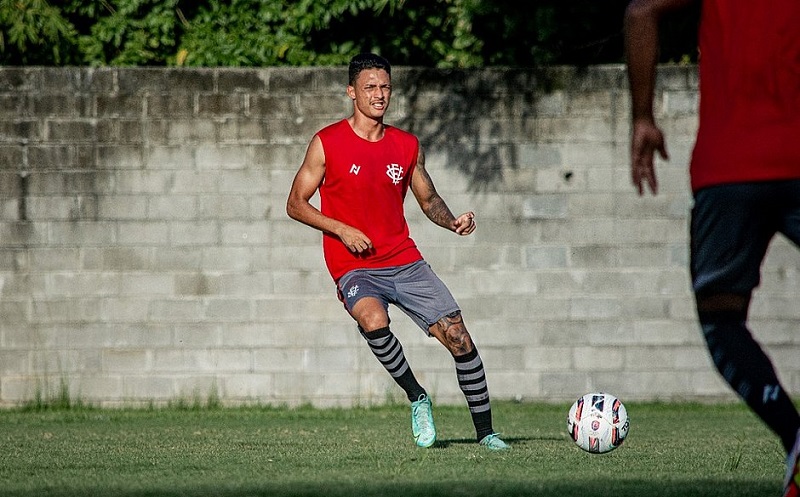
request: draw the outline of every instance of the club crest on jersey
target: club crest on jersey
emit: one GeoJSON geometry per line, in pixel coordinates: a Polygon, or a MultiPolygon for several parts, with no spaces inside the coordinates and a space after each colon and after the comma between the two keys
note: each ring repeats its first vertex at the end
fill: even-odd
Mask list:
{"type": "Polygon", "coordinates": [[[403,167],[395,163],[387,165],[387,174],[395,185],[399,184],[403,178],[403,171],[404,173],[403,167]]]}

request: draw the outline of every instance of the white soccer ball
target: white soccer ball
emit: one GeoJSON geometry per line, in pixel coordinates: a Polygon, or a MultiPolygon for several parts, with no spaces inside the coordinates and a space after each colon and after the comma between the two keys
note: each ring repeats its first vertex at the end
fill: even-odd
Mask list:
{"type": "Polygon", "coordinates": [[[628,435],[629,427],[629,420],[626,408],[616,396],[602,392],[586,393],[573,403],[568,413],[567,426],[569,434],[577,445],[582,449],[588,452],[598,454],[608,453],[620,446],[628,435]]]}

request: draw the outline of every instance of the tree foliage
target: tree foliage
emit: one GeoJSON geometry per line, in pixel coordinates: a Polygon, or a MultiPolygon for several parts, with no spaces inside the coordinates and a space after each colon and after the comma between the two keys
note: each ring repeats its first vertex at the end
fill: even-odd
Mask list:
{"type": "Polygon", "coordinates": [[[45,0],[0,0],[0,62],[11,64],[31,64],[44,63],[57,64],[69,61],[69,54],[76,41],[77,33],[72,23],[62,15],[58,8],[53,7],[45,0]]]}
{"type": "Polygon", "coordinates": [[[263,66],[286,65],[296,66],[340,64],[362,49],[355,35],[354,22],[360,18],[386,20],[397,13],[403,1],[395,0],[363,0],[359,2],[348,0],[301,0],[293,2],[263,2],[259,0],[210,0],[207,5],[199,9],[196,16],[185,24],[185,34],[181,42],[181,51],[176,63],[207,66],[263,66]],[[343,25],[347,30],[336,30],[343,25]]]}
{"type": "Polygon", "coordinates": [[[178,35],[176,28],[178,24],[177,9],[178,0],[118,0],[113,5],[107,1],[101,1],[104,9],[98,11],[88,33],[79,37],[79,48],[85,62],[94,65],[115,65],[126,66],[147,65],[153,63],[163,63],[168,54],[174,53],[178,35]]]}
{"type": "MultiPolygon", "coordinates": [[[[341,65],[357,52],[374,51],[386,56],[396,64],[446,68],[493,66],[535,66],[555,64],[584,65],[622,61],[622,15],[628,0],[533,0],[523,4],[510,0],[63,0],[59,2],[43,0],[0,0],[0,65],[162,66],[167,65],[211,66],[272,66],[341,65]]],[[[664,60],[694,59],[696,40],[696,14],[680,18],[669,32],[662,50],[664,60]]]]}

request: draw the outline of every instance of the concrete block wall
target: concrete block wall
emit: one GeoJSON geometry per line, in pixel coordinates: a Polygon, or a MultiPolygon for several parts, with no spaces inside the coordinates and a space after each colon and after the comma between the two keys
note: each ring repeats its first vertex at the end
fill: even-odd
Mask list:
{"type": "MultiPolygon", "coordinates": [[[[349,113],[345,68],[181,69],[155,68],[25,68],[0,68],[0,407],[61,395],[102,406],[218,401],[225,404],[314,405],[369,405],[403,398],[372,356],[337,299],[322,259],[319,233],[286,218],[285,197],[312,133],[349,113]]],[[[673,160],[659,166],[661,193],[640,199],[628,182],[629,107],[624,67],[604,66],[582,69],[453,71],[399,67],[394,72],[395,98],[387,121],[418,134],[426,150],[429,172],[453,211],[475,210],[479,227],[473,237],[458,237],[426,221],[411,197],[407,204],[412,235],[435,270],[451,287],[484,360],[493,399],[565,401],[591,390],[609,390],[624,399],[734,399],[711,365],[696,324],[687,271],[687,214],[691,203],[686,168],[696,126],[697,83],[695,67],[665,67],[659,74],[657,108],[673,160]]],[[[798,252],[783,239],[775,240],[763,269],[764,281],[751,311],[755,334],[776,362],[787,389],[800,394],[800,277],[798,252]]],[[[416,373],[438,403],[463,403],[448,352],[393,308],[392,324],[416,373]]]]}

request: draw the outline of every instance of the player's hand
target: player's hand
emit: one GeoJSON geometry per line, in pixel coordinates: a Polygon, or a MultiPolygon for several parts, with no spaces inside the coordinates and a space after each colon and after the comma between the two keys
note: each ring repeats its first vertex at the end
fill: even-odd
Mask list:
{"type": "Polygon", "coordinates": [[[669,159],[663,133],[652,121],[646,120],[634,121],[631,142],[631,179],[640,196],[644,194],[646,185],[654,195],[658,193],[658,185],[654,163],[654,155],[656,151],[664,161],[669,159]]]}
{"type": "Polygon", "coordinates": [[[352,227],[346,227],[339,235],[340,239],[351,252],[358,254],[364,253],[373,249],[373,245],[372,242],[364,233],[357,229],[352,227]]]}
{"type": "Polygon", "coordinates": [[[475,216],[473,212],[469,211],[457,217],[453,222],[453,226],[455,233],[463,236],[468,235],[475,231],[476,225],[474,218],[475,216]]]}

